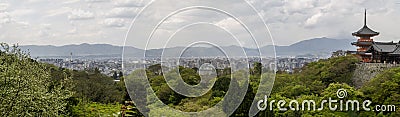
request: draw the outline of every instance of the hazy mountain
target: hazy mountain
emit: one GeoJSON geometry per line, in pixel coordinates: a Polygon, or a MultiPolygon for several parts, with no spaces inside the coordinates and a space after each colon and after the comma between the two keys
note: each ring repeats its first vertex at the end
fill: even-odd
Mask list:
{"type": "MultiPolygon", "coordinates": [[[[289,46],[274,46],[276,47],[277,55],[284,56],[292,56],[310,54],[322,56],[327,56],[331,55],[332,52],[338,50],[355,50],[356,48],[350,44],[352,42],[356,40],[344,39],[335,39],[327,38],[323,37],[325,38],[316,38],[308,40],[301,41],[297,43],[293,44],[289,46]]],[[[262,49],[271,48],[271,46],[267,46],[262,48],[262,49]]]]}
{"type": "MultiPolygon", "coordinates": [[[[123,47],[119,46],[115,46],[106,44],[88,44],[84,43],[79,45],[52,46],[45,46],[29,45],[20,47],[24,50],[28,50],[33,57],[44,56],[69,56],[72,52],[74,56],[99,56],[120,57],[122,52],[123,47]]],[[[276,52],[278,56],[291,56],[306,55],[325,56],[329,56],[333,51],[340,50],[354,50],[355,48],[350,43],[355,40],[343,39],[319,38],[314,39],[306,40],[287,46],[275,46],[276,52]]],[[[183,52],[182,55],[186,57],[197,56],[222,56],[225,54],[217,48],[196,47],[192,47],[183,52]]],[[[243,55],[243,49],[247,54],[249,56],[256,56],[258,52],[257,49],[248,48],[242,48],[238,46],[225,46],[220,48],[225,50],[229,50],[231,56],[236,56],[243,55]]],[[[143,56],[143,50],[133,47],[126,47],[125,50],[129,52],[129,57],[138,57],[143,56]]],[[[166,48],[164,53],[168,53],[169,54],[165,56],[179,56],[184,47],[175,47],[171,48],[166,48]],[[169,53],[173,52],[172,54],[169,53]]],[[[146,56],[155,57],[161,56],[163,49],[154,49],[146,51],[146,56]]],[[[260,48],[265,50],[267,49],[271,50],[274,46],[270,45],[262,47],[260,48]]],[[[264,55],[267,53],[263,53],[264,55]]]]}

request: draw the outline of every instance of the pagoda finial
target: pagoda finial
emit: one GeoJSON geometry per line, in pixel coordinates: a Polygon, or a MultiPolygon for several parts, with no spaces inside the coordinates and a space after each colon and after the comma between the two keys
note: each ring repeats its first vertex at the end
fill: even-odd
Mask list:
{"type": "Polygon", "coordinates": [[[365,12],[364,16],[365,14],[364,19],[364,26],[367,26],[367,15],[366,10],[365,8],[365,12]]]}

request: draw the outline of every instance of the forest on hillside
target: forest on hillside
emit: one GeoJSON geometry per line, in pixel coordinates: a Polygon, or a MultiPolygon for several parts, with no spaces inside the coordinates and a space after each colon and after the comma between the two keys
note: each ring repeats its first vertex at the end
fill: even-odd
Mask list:
{"type": "Polygon", "coordinates": [[[126,100],[130,100],[125,87],[124,82],[114,82],[114,78],[101,74],[97,69],[91,70],[79,71],[66,69],[43,63],[38,62],[30,58],[29,54],[22,51],[17,46],[11,46],[3,43],[1,44],[0,61],[0,96],[0,116],[110,116],[119,114],[122,106],[126,100]]]}
{"type": "MultiPolygon", "coordinates": [[[[101,74],[97,69],[91,70],[79,71],[66,69],[43,63],[40,63],[30,58],[29,54],[21,51],[18,47],[4,44],[1,44],[0,59],[0,116],[120,116],[121,109],[130,98],[125,86],[124,78],[130,76],[121,76],[121,82],[113,82],[114,78],[101,74]]],[[[316,100],[316,105],[321,105],[321,101],[331,97],[337,99],[336,92],[340,89],[344,89],[348,92],[345,100],[371,100],[373,103],[369,106],[372,110],[376,108],[376,105],[396,105],[396,112],[362,111],[332,111],[326,108],[320,111],[307,110],[295,111],[291,110],[285,111],[281,111],[274,107],[273,109],[259,112],[256,116],[374,116],[381,116],[396,117],[400,116],[400,68],[395,68],[387,70],[379,74],[362,87],[358,89],[354,88],[351,78],[355,69],[358,60],[352,56],[345,56],[327,59],[311,63],[291,74],[284,72],[277,72],[269,100],[297,100],[300,102],[303,100],[316,100]]],[[[210,108],[222,100],[228,91],[229,85],[233,79],[231,77],[232,74],[230,68],[219,71],[214,85],[211,90],[204,95],[199,97],[186,97],[175,92],[169,87],[164,78],[163,74],[160,70],[162,66],[158,64],[150,67],[145,71],[152,88],[159,99],[170,107],[186,112],[197,112],[210,108]]],[[[250,69],[250,78],[245,97],[239,106],[231,116],[248,116],[249,110],[259,85],[261,74],[261,68],[259,63],[255,63],[255,67],[250,69]]],[[[185,82],[189,84],[196,84],[200,82],[200,77],[198,73],[198,69],[179,67],[180,74],[185,82]]],[[[148,110],[151,116],[185,116],[183,115],[176,115],[165,110],[148,110]]],[[[138,110],[133,111],[135,112],[130,112],[129,116],[142,116],[138,110]]],[[[151,99],[147,99],[136,103],[146,103],[151,99]]],[[[243,82],[232,82],[240,84],[243,82]]]]}

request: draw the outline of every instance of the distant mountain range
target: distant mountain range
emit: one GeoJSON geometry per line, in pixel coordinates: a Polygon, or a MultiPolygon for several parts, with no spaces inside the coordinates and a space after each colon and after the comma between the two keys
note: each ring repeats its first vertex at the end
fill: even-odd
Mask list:
{"type": "MultiPolygon", "coordinates": [[[[79,45],[52,46],[45,46],[31,45],[21,46],[21,50],[29,51],[32,57],[39,57],[70,56],[70,53],[73,53],[73,56],[100,57],[121,57],[123,46],[115,46],[107,44],[88,44],[84,43],[79,45]]],[[[304,55],[311,56],[328,57],[333,51],[340,50],[354,50],[355,48],[350,43],[355,40],[343,39],[319,38],[313,38],[315,39],[304,40],[294,44],[287,46],[275,46],[277,56],[302,56],[304,55]]],[[[184,56],[218,56],[223,55],[220,51],[215,48],[199,47],[194,47],[189,49],[185,52],[184,56]]],[[[144,56],[140,53],[144,50],[133,47],[126,47],[125,50],[130,52],[129,53],[128,57],[139,57],[144,56]]],[[[233,53],[230,55],[241,55],[243,52],[242,48],[238,46],[225,46],[220,48],[225,50],[229,50],[238,53],[233,53]]],[[[152,49],[147,51],[146,56],[157,57],[161,55],[163,49],[152,49]]],[[[248,48],[244,48],[244,49],[248,56],[257,56],[257,49],[248,48]]],[[[163,51],[181,51],[184,47],[174,47],[172,48],[167,48],[163,51]]],[[[260,49],[271,49],[274,47],[271,45],[260,47],[260,49]]],[[[171,56],[180,56],[178,55],[168,55],[171,56]]]]}
{"type": "Polygon", "coordinates": [[[341,39],[321,38],[313,38],[315,39],[304,40],[289,46],[276,46],[277,55],[288,56],[293,56],[306,55],[310,54],[313,55],[326,56],[330,56],[334,51],[341,50],[356,50],[356,47],[351,45],[351,42],[353,42],[357,40],[347,39],[341,39]]]}

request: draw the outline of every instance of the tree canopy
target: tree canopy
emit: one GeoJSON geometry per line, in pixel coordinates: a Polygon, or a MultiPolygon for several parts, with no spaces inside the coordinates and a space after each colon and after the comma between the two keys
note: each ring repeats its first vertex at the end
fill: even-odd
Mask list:
{"type": "Polygon", "coordinates": [[[23,52],[15,46],[10,46],[2,42],[0,52],[0,100],[0,114],[3,116],[57,116],[67,114],[67,101],[73,94],[70,88],[70,77],[66,77],[66,75],[60,75],[57,81],[53,80],[49,71],[49,69],[45,64],[39,63],[31,59],[28,54],[23,52]]]}

